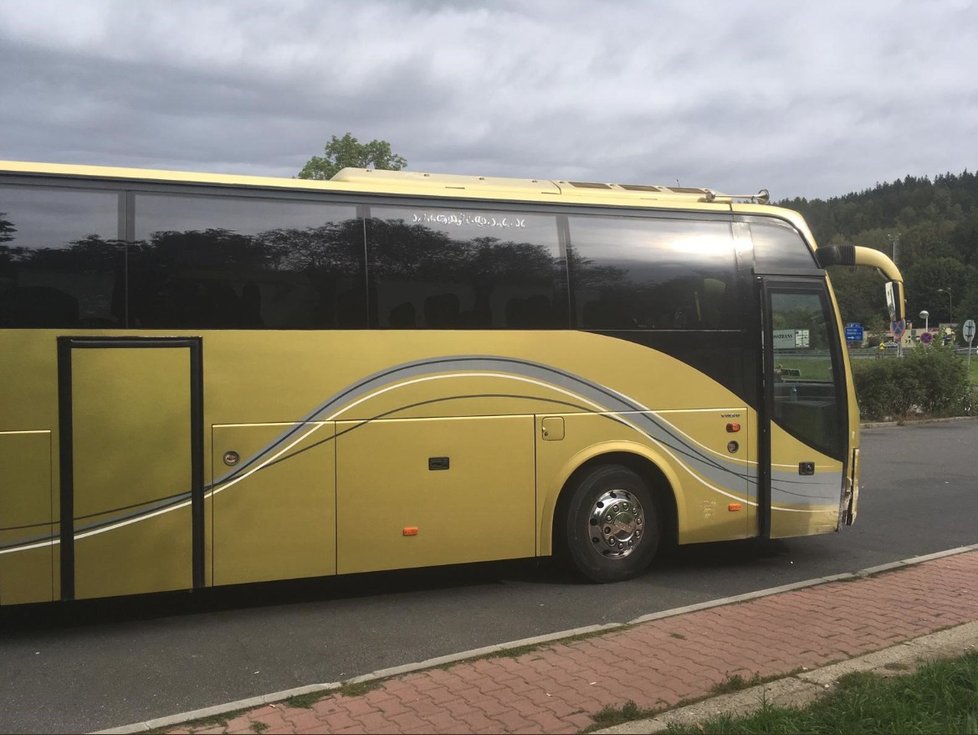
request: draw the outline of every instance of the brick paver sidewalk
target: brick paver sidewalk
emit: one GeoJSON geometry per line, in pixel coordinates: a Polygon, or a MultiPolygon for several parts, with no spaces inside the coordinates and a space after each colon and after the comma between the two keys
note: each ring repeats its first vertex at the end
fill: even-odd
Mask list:
{"type": "Polygon", "coordinates": [[[925,562],[868,577],[830,583],[642,623],[582,639],[551,643],[514,657],[485,658],[393,677],[357,697],[331,693],[308,708],[291,707],[284,703],[263,706],[229,720],[225,726],[171,728],[171,733],[321,733],[575,733],[592,724],[592,716],[606,706],[619,706],[631,700],[641,708],[672,706],[686,699],[702,697],[733,675],[768,677],[819,666],[869,652],[959,624],[978,620],[978,552],[972,551],[925,562]]]}

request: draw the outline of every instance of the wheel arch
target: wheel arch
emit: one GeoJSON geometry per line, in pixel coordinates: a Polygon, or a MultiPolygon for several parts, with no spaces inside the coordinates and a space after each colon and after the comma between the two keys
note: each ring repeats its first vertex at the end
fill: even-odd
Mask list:
{"type": "Polygon", "coordinates": [[[555,520],[561,517],[560,513],[571,494],[570,490],[581,475],[599,466],[620,465],[632,470],[644,480],[655,498],[661,511],[663,540],[668,544],[674,543],[678,536],[679,520],[684,514],[679,481],[664,457],[644,446],[625,442],[613,442],[593,446],[569,459],[551,485],[551,490],[541,510],[540,529],[540,555],[551,555],[554,550],[554,540],[560,531],[555,520]]]}

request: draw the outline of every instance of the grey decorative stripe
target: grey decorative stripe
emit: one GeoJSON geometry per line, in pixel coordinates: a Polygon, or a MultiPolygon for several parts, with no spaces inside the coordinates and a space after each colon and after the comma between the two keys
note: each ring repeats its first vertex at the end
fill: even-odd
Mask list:
{"type": "MultiPolygon", "coordinates": [[[[684,464],[712,484],[739,491],[746,489],[751,497],[756,496],[756,478],[747,472],[744,464],[713,455],[688,441],[671,425],[631,399],[611,389],[578,376],[546,365],[513,358],[477,355],[436,358],[405,363],[374,374],[334,395],[284,432],[275,440],[239,466],[216,480],[214,488],[229,483],[263,462],[291,440],[297,439],[305,426],[334,417],[343,407],[376,391],[416,377],[459,372],[486,372],[518,376],[563,389],[596,405],[598,409],[587,409],[593,413],[607,412],[618,415],[620,421],[626,422],[661,446],[682,457],[684,464]]],[[[354,415],[342,418],[356,420],[360,418],[354,415]]]]}
{"type": "MultiPolygon", "coordinates": [[[[99,520],[82,525],[76,521],[74,531],[76,537],[80,535],[122,522],[140,517],[173,506],[178,505],[190,499],[192,493],[188,491],[168,497],[116,510],[109,510],[96,514],[91,514],[85,518],[99,516],[99,520]]],[[[0,551],[5,551],[22,546],[27,546],[54,540],[61,537],[57,534],[46,534],[29,538],[22,538],[15,541],[0,545],[0,551]]],[[[43,525],[48,527],[58,525],[59,521],[54,521],[43,525]]]]}
{"type": "Polygon", "coordinates": [[[842,488],[842,472],[823,472],[806,477],[784,472],[772,472],[772,501],[776,503],[799,505],[828,505],[837,504],[840,500],[842,488]]]}

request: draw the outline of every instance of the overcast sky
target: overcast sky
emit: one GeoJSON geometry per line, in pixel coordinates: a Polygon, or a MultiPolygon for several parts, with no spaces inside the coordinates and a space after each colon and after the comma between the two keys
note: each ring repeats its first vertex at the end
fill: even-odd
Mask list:
{"type": "Polygon", "coordinates": [[[388,140],[413,170],[472,174],[708,187],[738,194],[769,188],[774,198],[838,196],[899,177],[978,169],[978,1],[857,0],[804,2],[628,0],[516,0],[456,2],[425,0],[0,0],[0,158],[291,176],[335,134],[388,140]]]}

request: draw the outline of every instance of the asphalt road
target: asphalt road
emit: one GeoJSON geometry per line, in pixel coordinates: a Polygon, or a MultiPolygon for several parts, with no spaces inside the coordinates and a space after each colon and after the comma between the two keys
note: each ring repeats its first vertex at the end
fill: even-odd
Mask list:
{"type": "Polygon", "coordinates": [[[838,534],[762,544],[715,544],[681,548],[661,559],[641,578],[617,585],[595,586],[576,582],[551,565],[531,562],[364,576],[349,579],[246,587],[204,595],[171,595],[131,600],[0,610],[0,732],[81,732],[116,726],[306,684],[339,680],[383,668],[501,642],[598,623],[624,622],[647,613],[830,574],[856,570],[891,561],[978,542],[978,421],[960,421],[863,430],[863,498],[857,525],[838,534]]]}

